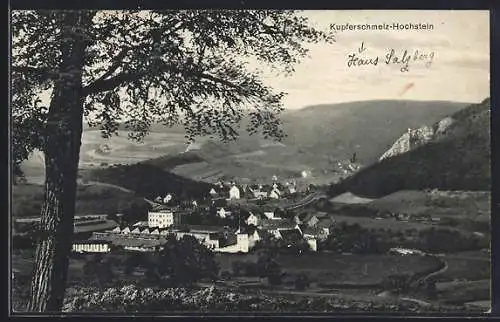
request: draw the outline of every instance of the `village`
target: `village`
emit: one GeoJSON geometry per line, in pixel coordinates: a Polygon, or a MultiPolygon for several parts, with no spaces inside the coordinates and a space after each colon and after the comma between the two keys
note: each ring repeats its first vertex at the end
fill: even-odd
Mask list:
{"type": "MultiPolygon", "coordinates": [[[[116,249],[122,249],[130,251],[150,252],[159,251],[169,235],[173,234],[178,239],[186,235],[193,236],[213,252],[230,253],[248,253],[261,241],[266,238],[278,240],[290,247],[296,243],[307,244],[310,251],[318,251],[318,242],[328,237],[335,222],[329,215],[322,213],[299,214],[295,209],[299,209],[297,200],[317,200],[310,197],[314,193],[309,186],[300,190],[295,181],[280,183],[274,175],[271,184],[238,185],[235,181],[224,182],[220,180],[209,192],[210,197],[204,200],[180,200],[168,192],[164,197],[158,196],[152,203],[152,208],[144,219],[128,225],[118,225],[112,228],[92,232],[91,238],[73,241],[73,252],[82,253],[106,253],[116,249]],[[202,224],[193,219],[195,213],[212,218],[216,221],[210,225],[202,224]]],[[[116,214],[115,218],[120,218],[121,214],[116,214]]]]}

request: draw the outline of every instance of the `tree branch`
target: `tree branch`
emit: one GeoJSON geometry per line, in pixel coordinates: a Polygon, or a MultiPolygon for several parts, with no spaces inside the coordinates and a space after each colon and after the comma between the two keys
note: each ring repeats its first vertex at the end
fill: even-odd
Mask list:
{"type": "Polygon", "coordinates": [[[106,72],[101,76],[94,81],[95,82],[103,81],[105,79],[113,74],[120,66],[123,60],[127,54],[132,48],[133,47],[126,47],[121,50],[122,51],[115,56],[114,61],[114,62],[106,72]]]}
{"type": "Polygon", "coordinates": [[[57,72],[49,68],[42,67],[24,66],[12,66],[11,68],[12,72],[28,74],[35,74],[40,77],[47,78],[56,78],[60,75],[57,72]]]}
{"type": "MultiPolygon", "coordinates": [[[[83,94],[86,95],[90,94],[95,93],[103,92],[111,90],[127,82],[130,82],[138,79],[148,74],[147,70],[139,72],[122,73],[110,78],[97,80],[88,85],[83,88],[83,94]]],[[[187,76],[193,76],[213,81],[213,82],[218,83],[237,90],[242,90],[241,86],[228,81],[209,74],[192,70],[182,70],[173,66],[169,66],[162,70],[162,72],[182,73],[187,76]]]]}

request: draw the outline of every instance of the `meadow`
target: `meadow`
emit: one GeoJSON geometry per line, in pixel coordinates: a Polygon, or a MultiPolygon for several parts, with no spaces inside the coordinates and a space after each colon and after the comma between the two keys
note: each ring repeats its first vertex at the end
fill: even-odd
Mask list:
{"type": "MultiPolygon", "coordinates": [[[[431,257],[413,256],[369,255],[344,255],[323,252],[319,253],[309,253],[298,256],[283,254],[279,254],[275,259],[281,266],[284,272],[290,275],[294,276],[304,272],[312,282],[321,284],[325,287],[343,286],[349,286],[353,288],[367,286],[377,286],[386,278],[390,275],[397,274],[412,275],[435,269],[437,270],[441,262],[431,257]]],[[[222,270],[231,271],[234,261],[256,261],[256,254],[245,255],[217,254],[216,258],[222,270]]]]}

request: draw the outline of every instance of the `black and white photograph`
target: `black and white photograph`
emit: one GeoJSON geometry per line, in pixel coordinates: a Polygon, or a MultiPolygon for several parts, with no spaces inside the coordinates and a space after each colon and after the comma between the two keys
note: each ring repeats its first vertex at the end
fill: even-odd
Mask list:
{"type": "Polygon", "coordinates": [[[490,14],[489,10],[403,10],[138,9],[128,10],[75,9],[71,10],[10,10],[10,106],[9,301],[11,315],[51,313],[68,314],[237,315],[281,314],[454,315],[488,315],[491,311],[491,185],[490,14]]]}

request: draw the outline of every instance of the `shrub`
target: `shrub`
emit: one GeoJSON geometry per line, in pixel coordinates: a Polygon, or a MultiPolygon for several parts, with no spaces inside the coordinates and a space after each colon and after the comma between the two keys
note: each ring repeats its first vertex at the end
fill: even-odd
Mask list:
{"type": "Polygon", "coordinates": [[[310,282],[308,277],[305,273],[301,273],[296,277],[295,282],[295,288],[298,290],[303,290],[310,286],[310,282]]]}

